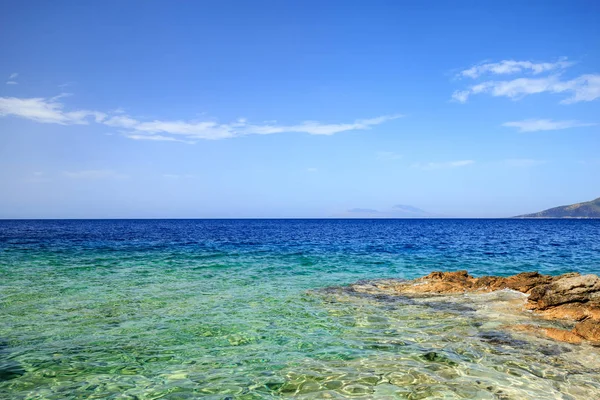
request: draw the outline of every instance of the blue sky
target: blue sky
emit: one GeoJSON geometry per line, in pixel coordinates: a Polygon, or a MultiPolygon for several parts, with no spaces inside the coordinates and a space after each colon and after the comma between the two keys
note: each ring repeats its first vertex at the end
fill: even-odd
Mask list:
{"type": "Polygon", "coordinates": [[[505,217],[600,197],[600,3],[593,1],[326,1],[210,1],[202,2],[126,1],[81,2],[67,1],[2,1],[0,11],[0,151],[0,218],[303,217],[388,217],[416,215],[395,205],[415,206],[434,216],[463,217],[505,217]]]}

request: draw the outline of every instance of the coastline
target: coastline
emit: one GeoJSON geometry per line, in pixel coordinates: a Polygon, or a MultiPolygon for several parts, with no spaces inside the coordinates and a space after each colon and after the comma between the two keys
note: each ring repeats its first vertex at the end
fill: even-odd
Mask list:
{"type": "Polygon", "coordinates": [[[522,302],[516,304],[517,310],[530,311],[537,317],[549,320],[561,321],[567,325],[572,325],[572,329],[549,327],[541,327],[533,321],[529,324],[507,325],[504,329],[520,331],[543,336],[559,341],[577,344],[585,342],[594,346],[600,346],[600,278],[594,274],[582,275],[574,272],[557,276],[543,275],[536,272],[524,272],[507,277],[489,276],[474,278],[464,271],[446,272],[437,271],[411,281],[390,279],[361,282],[350,285],[351,290],[360,293],[415,297],[442,297],[445,301],[452,302],[450,295],[482,294],[509,290],[523,294],[522,302]]]}

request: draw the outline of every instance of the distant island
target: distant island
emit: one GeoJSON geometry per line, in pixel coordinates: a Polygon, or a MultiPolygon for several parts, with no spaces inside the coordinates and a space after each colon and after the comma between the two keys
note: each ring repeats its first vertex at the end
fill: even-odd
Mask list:
{"type": "Polygon", "coordinates": [[[600,218],[600,198],[591,201],[573,204],[571,205],[557,207],[534,213],[517,216],[514,218],[600,218]]]}

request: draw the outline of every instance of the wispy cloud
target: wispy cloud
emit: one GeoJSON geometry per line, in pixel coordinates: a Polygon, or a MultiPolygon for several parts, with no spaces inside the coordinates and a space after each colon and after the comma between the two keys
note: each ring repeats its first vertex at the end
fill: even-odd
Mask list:
{"type": "Polygon", "coordinates": [[[543,160],[529,159],[507,159],[503,161],[504,164],[511,167],[530,167],[544,164],[547,162],[543,160]]]}
{"type": "Polygon", "coordinates": [[[575,63],[568,61],[566,57],[561,57],[557,62],[545,62],[537,63],[529,61],[504,60],[494,63],[481,63],[464,70],[457,75],[464,77],[467,77],[475,79],[485,74],[490,74],[503,75],[526,72],[530,72],[534,74],[538,74],[549,71],[566,69],[575,63]]]}
{"type": "Polygon", "coordinates": [[[158,135],[141,135],[125,133],[124,136],[129,139],[135,140],[150,141],[159,141],[180,142],[190,144],[196,143],[195,141],[181,140],[170,136],[158,135]]]}
{"type": "Polygon", "coordinates": [[[112,127],[124,128],[129,129],[139,124],[140,123],[136,120],[127,116],[120,115],[114,116],[109,118],[104,121],[104,125],[105,124],[112,127]]]}
{"type": "Polygon", "coordinates": [[[505,81],[489,81],[474,85],[465,90],[458,90],[453,93],[452,98],[458,102],[465,103],[470,96],[478,94],[489,94],[495,97],[507,97],[514,100],[531,94],[548,93],[565,93],[570,96],[560,101],[561,104],[570,104],[585,101],[592,101],[600,97],[600,74],[586,74],[571,80],[562,80],[557,76],[552,76],[541,78],[521,78],[505,81]]]}
{"type": "Polygon", "coordinates": [[[15,85],[19,83],[16,80],[19,74],[17,73],[11,73],[6,83],[8,85],[15,85]]]}
{"type": "Polygon", "coordinates": [[[68,82],[64,83],[57,85],[59,88],[63,89],[74,85],[76,83],[74,82],[68,82]]]}
{"type": "Polygon", "coordinates": [[[476,162],[473,160],[457,160],[459,161],[441,162],[417,163],[413,164],[411,168],[415,168],[425,170],[429,170],[444,169],[462,167],[474,164],[476,162]]]}
{"type": "Polygon", "coordinates": [[[170,140],[166,137],[176,140],[174,136],[164,136],[165,134],[177,136],[180,138],[195,139],[220,139],[229,138],[235,136],[235,132],[230,125],[220,124],[210,121],[195,122],[179,121],[167,121],[157,120],[146,122],[139,121],[127,116],[119,116],[109,120],[109,126],[124,128],[130,133],[125,135],[133,139],[144,140],[142,139],[152,140],[153,135],[162,135],[160,140],[170,140]]]}
{"type": "Polygon", "coordinates": [[[547,73],[544,77],[521,77],[509,80],[489,80],[469,86],[465,89],[455,91],[452,96],[453,100],[464,103],[473,95],[486,94],[497,97],[506,97],[515,100],[528,95],[543,93],[558,93],[568,95],[559,102],[569,104],[585,101],[592,101],[600,97],[600,74],[584,74],[572,79],[563,79],[561,75],[562,71],[574,64],[564,57],[555,62],[541,62],[506,60],[494,63],[482,63],[460,72],[458,76],[476,79],[484,75],[502,75],[530,73],[536,75],[547,73]]]}
{"type": "Polygon", "coordinates": [[[296,132],[314,135],[331,135],[347,131],[358,130],[367,130],[377,125],[403,117],[398,114],[381,116],[368,119],[358,119],[350,123],[326,123],[314,121],[307,121],[293,125],[282,125],[275,123],[252,124],[245,119],[241,118],[230,123],[219,123],[214,121],[180,120],[161,120],[143,121],[126,114],[121,110],[107,114],[103,112],[86,110],[65,111],[65,105],[58,100],[67,94],[63,94],[52,98],[28,98],[0,97],[0,116],[14,116],[44,123],[53,123],[66,125],[79,124],[88,124],[92,118],[97,123],[120,129],[125,137],[135,140],[174,141],[182,141],[189,143],[202,139],[215,140],[250,135],[261,135],[296,132]]]}
{"type": "Polygon", "coordinates": [[[388,115],[367,119],[358,119],[351,123],[326,124],[315,121],[306,121],[300,124],[294,125],[252,125],[244,123],[238,123],[237,127],[244,134],[270,134],[288,132],[292,132],[305,133],[313,135],[331,135],[347,131],[356,130],[365,130],[388,121],[403,117],[399,114],[388,115]]]}
{"type": "Polygon", "coordinates": [[[314,167],[310,167],[305,170],[308,172],[314,173],[318,172],[318,168],[314,167]]]}
{"type": "Polygon", "coordinates": [[[125,179],[129,176],[117,172],[112,170],[82,170],[80,171],[65,171],[64,174],[67,177],[73,179],[91,180],[106,179],[125,179]]]}
{"type": "Polygon", "coordinates": [[[526,120],[507,122],[501,126],[517,128],[521,132],[531,132],[540,131],[559,130],[580,127],[584,127],[598,125],[595,123],[588,123],[575,120],[554,121],[549,119],[530,119],[526,120]]]}
{"type": "Polygon", "coordinates": [[[403,155],[394,152],[386,151],[380,151],[376,153],[376,158],[379,160],[389,161],[401,159],[403,155]]]}
{"type": "Polygon", "coordinates": [[[57,100],[67,95],[63,94],[52,98],[28,98],[0,97],[0,116],[13,116],[27,119],[42,123],[50,123],[66,125],[81,124],[88,124],[91,117],[96,122],[101,122],[106,118],[106,114],[101,112],[85,110],[67,111],[63,111],[64,105],[57,100]]]}

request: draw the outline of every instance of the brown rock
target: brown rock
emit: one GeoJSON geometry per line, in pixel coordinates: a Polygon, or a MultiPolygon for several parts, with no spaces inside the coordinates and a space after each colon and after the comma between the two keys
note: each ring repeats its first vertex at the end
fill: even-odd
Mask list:
{"type": "MultiPolygon", "coordinates": [[[[600,307],[587,303],[572,303],[568,304],[564,304],[541,311],[537,310],[538,313],[545,318],[550,319],[560,319],[576,321],[581,321],[588,319],[600,320],[600,307]]],[[[532,302],[527,305],[529,309],[536,309],[537,304],[532,302]]]]}
{"type": "Polygon", "coordinates": [[[525,293],[530,292],[534,287],[549,284],[559,278],[546,275],[542,275],[537,272],[527,272],[508,277],[486,276],[478,278],[471,277],[465,270],[461,271],[447,272],[435,271],[426,276],[417,279],[405,285],[399,285],[398,290],[402,292],[419,293],[457,293],[469,291],[479,291],[488,292],[497,290],[508,289],[516,290],[525,293]]]}
{"type": "Polygon", "coordinates": [[[573,303],[600,302],[600,278],[595,275],[571,276],[562,276],[555,280],[551,283],[534,287],[531,291],[529,299],[533,309],[543,310],[564,304],[573,303]]]}
{"type": "Polygon", "coordinates": [[[583,342],[582,337],[577,334],[570,331],[565,330],[556,328],[541,328],[540,331],[542,333],[546,336],[552,339],[560,341],[575,344],[579,344],[583,342]]]}
{"type": "Polygon", "coordinates": [[[548,327],[540,327],[532,325],[522,324],[521,325],[517,325],[506,327],[507,328],[514,331],[531,333],[536,335],[541,336],[560,341],[575,344],[579,344],[583,342],[583,338],[579,336],[571,331],[556,328],[548,327]]]}
{"type": "Polygon", "coordinates": [[[542,275],[537,272],[527,272],[504,278],[502,278],[502,285],[506,285],[506,288],[508,288],[519,291],[524,293],[528,293],[531,289],[537,286],[542,284],[546,284],[552,281],[555,277],[550,276],[546,275],[542,275]]]}
{"type": "Polygon", "coordinates": [[[594,343],[600,345],[600,321],[588,319],[582,322],[577,323],[573,330],[574,333],[589,341],[594,343]]]}
{"type": "Polygon", "coordinates": [[[416,290],[428,293],[456,293],[463,292],[471,288],[475,279],[463,270],[464,271],[448,272],[433,272],[426,276],[415,280],[416,284],[416,290]]]}
{"type": "Polygon", "coordinates": [[[529,293],[534,288],[542,285],[546,285],[565,277],[568,277],[579,274],[567,274],[559,276],[552,276],[539,274],[538,272],[526,272],[507,277],[486,276],[478,279],[482,283],[487,283],[492,290],[510,289],[519,291],[525,293],[529,293]]]}

